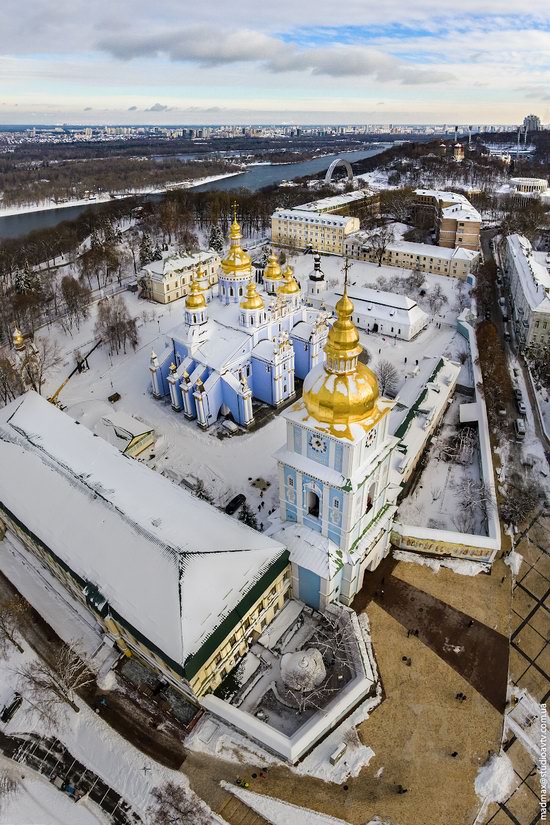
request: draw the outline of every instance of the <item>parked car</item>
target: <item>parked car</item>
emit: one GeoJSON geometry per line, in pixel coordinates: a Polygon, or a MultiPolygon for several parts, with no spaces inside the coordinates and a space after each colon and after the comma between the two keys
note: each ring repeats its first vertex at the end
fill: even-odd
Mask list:
{"type": "Polygon", "coordinates": [[[514,396],[517,402],[518,401],[522,401],[523,399],[522,391],[519,387],[515,386],[513,389],[514,396]]]}
{"type": "Polygon", "coordinates": [[[516,377],[518,377],[520,373],[520,371],[519,367],[513,367],[513,375],[516,377]]]}
{"type": "Polygon", "coordinates": [[[524,402],[522,401],[518,401],[517,403],[517,407],[518,411],[522,416],[526,416],[527,412],[526,406],[524,402]]]}
{"type": "Polygon", "coordinates": [[[21,705],[23,700],[21,694],[17,692],[15,692],[11,700],[5,705],[0,713],[0,720],[5,723],[9,722],[12,718],[21,705]]]}
{"type": "Polygon", "coordinates": [[[505,307],[506,305],[506,298],[504,297],[500,297],[498,301],[498,302],[501,307],[505,307]]]}
{"type": "Polygon", "coordinates": [[[514,422],[514,429],[517,440],[522,440],[525,438],[526,430],[524,420],[518,417],[514,422]]]}
{"type": "Polygon", "coordinates": [[[246,496],[243,494],[238,494],[232,499],[228,503],[225,508],[225,513],[229,515],[233,515],[242,505],[246,500],[246,496]]]}

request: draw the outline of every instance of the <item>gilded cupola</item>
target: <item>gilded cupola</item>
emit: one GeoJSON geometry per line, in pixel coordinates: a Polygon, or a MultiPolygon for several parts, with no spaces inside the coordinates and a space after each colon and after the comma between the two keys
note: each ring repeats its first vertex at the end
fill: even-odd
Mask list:
{"type": "Polygon", "coordinates": [[[337,317],[328,334],[327,342],[325,346],[326,362],[314,368],[305,378],[303,392],[303,400],[309,415],[318,421],[334,425],[347,425],[360,422],[372,416],[380,392],[375,374],[364,364],[358,361],[362,350],[357,329],[352,321],[353,303],[348,297],[346,284],[343,295],[337,303],[335,309],[337,317]]]}
{"type": "Polygon", "coordinates": [[[258,310],[264,308],[264,302],[257,290],[255,282],[252,281],[248,284],[247,289],[246,297],[240,304],[240,308],[247,310],[258,310]]]}
{"type": "Polygon", "coordinates": [[[283,276],[281,266],[277,257],[273,251],[272,251],[267,260],[263,275],[264,281],[283,281],[283,276]]]}
{"type": "Polygon", "coordinates": [[[231,275],[240,276],[244,275],[250,272],[252,264],[250,255],[242,249],[241,244],[242,235],[240,226],[237,220],[236,210],[237,206],[235,202],[233,205],[233,221],[230,228],[230,248],[221,263],[222,270],[226,277],[231,277],[231,275]]]}
{"type": "Polygon", "coordinates": [[[300,291],[300,286],[294,276],[293,268],[287,264],[284,274],[284,280],[282,284],[277,290],[278,294],[287,295],[297,295],[300,291]]]}

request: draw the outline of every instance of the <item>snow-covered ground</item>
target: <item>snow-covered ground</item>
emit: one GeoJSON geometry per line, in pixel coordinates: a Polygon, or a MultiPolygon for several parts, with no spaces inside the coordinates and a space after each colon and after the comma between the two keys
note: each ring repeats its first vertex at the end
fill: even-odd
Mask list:
{"type": "MultiPolygon", "coordinates": [[[[188,790],[188,780],[182,773],[166,768],[136,749],[105,722],[77,697],[75,700],[81,710],[77,713],[65,705],[60,709],[59,718],[54,734],[75,758],[100,777],[117,792],[144,818],[153,801],[151,792],[170,780],[188,790]]],[[[74,813],[72,819],[67,815],[64,794],[21,765],[20,773],[32,774],[22,796],[22,810],[28,818],[13,820],[18,824],[39,822],[44,825],[65,825],[96,825],[106,821],[92,803],[68,803],[74,812],[86,808],[88,817],[74,813]]],[[[18,736],[30,733],[45,737],[52,736],[52,731],[26,699],[26,690],[14,674],[37,657],[24,641],[24,654],[10,646],[4,659],[0,659],[0,687],[2,703],[6,701],[17,687],[23,695],[23,703],[9,723],[0,725],[4,733],[18,736]]],[[[0,821],[12,824],[2,810],[0,821]]],[[[18,795],[7,803],[17,807],[18,795]]],[[[16,770],[16,763],[6,760],[11,769],[16,770]]]]}
{"type": "Polygon", "coordinates": [[[16,789],[0,798],[0,821],[6,825],[79,825],[109,825],[110,819],[97,805],[85,797],[75,804],[65,793],[61,792],[45,778],[24,765],[19,765],[0,755],[0,771],[16,782],[16,789]]]}
{"type": "MultiPolygon", "coordinates": [[[[124,293],[124,299],[131,314],[138,317],[140,339],[137,350],[110,356],[102,346],[90,357],[90,371],[74,376],[60,394],[60,400],[68,413],[92,429],[104,414],[115,409],[125,412],[153,425],[159,439],[153,464],[156,469],[176,481],[201,479],[218,504],[225,504],[235,493],[244,492],[252,508],[256,510],[261,501],[266,501],[260,517],[267,521],[265,515],[277,503],[276,465],[271,455],[284,443],[286,426],[279,415],[258,431],[219,440],[215,426],[206,432],[201,431],[195,422],[188,422],[181,413],[175,413],[168,402],[157,402],[151,395],[148,368],[151,350],[162,351],[165,333],[183,320],[184,300],[166,306],[140,300],[132,293],[124,293]],[[253,481],[257,478],[264,478],[270,485],[261,499],[259,488],[251,486],[249,478],[253,481]],[[116,390],[122,397],[114,406],[106,398],[116,390]]],[[[56,325],[48,334],[59,343],[63,353],[63,363],[49,375],[44,394],[51,394],[61,383],[74,366],[74,352],[78,347],[83,353],[91,349],[95,340],[93,332],[97,305],[93,305],[90,317],[73,336],[66,334],[56,325]]],[[[38,335],[47,334],[43,329],[38,335]]]]}

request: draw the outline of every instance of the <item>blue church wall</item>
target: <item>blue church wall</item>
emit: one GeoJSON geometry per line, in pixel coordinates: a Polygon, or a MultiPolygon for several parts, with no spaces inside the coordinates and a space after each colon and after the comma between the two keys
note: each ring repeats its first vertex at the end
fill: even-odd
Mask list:
{"type": "Polygon", "coordinates": [[[222,400],[228,407],[235,421],[239,423],[242,423],[243,416],[241,407],[239,403],[240,398],[236,390],[222,377],[220,382],[223,386],[222,395],[222,400]]]}
{"type": "Polygon", "coordinates": [[[311,368],[310,345],[309,343],[298,339],[293,339],[291,336],[295,358],[295,374],[299,379],[304,379],[310,370],[311,368]]]}
{"type": "Polygon", "coordinates": [[[302,453],[302,448],[303,430],[294,424],[293,429],[293,448],[295,453],[300,454],[302,453]]]}
{"type": "Polygon", "coordinates": [[[320,593],[321,581],[320,576],[311,571],[298,565],[299,599],[307,604],[314,609],[318,610],[320,606],[320,593]]]}
{"type": "Polygon", "coordinates": [[[323,493],[323,487],[320,482],[307,476],[303,476],[302,489],[303,524],[320,533],[322,529],[323,493]],[[308,495],[310,492],[317,494],[319,501],[319,517],[315,516],[309,513],[308,495]]]}
{"type": "Polygon", "coordinates": [[[328,531],[328,537],[335,543],[339,545],[342,537],[342,525],[344,501],[344,497],[341,490],[331,488],[329,496],[329,508],[328,531]]]}
{"type": "Polygon", "coordinates": [[[251,360],[252,368],[252,375],[253,381],[252,388],[254,397],[270,405],[274,405],[273,382],[272,376],[273,374],[273,369],[271,365],[260,359],[253,356],[251,360]]]}
{"type": "Polygon", "coordinates": [[[334,469],[338,472],[342,472],[343,462],[343,446],[340,442],[335,444],[334,459],[334,469]]]}
{"type": "Polygon", "coordinates": [[[297,520],[297,492],[296,471],[292,468],[285,466],[284,471],[285,497],[286,502],[285,506],[286,512],[286,520],[296,522],[297,520]]]}
{"type": "Polygon", "coordinates": [[[212,384],[205,389],[204,409],[208,425],[209,424],[213,423],[218,419],[220,408],[224,402],[222,382],[221,378],[217,380],[214,380],[212,384]]]}

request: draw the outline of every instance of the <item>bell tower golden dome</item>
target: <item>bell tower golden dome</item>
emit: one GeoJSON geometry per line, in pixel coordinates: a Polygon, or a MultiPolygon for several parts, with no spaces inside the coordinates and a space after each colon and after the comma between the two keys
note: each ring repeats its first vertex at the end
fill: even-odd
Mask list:
{"type": "Polygon", "coordinates": [[[352,320],[354,306],[347,293],[347,273],[343,295],[335,306],[337,318],[330,330],[325,348],[326,362],[314,368],[305,378],[303,392],[303,400],[309,415],[318,421],[332,425],[348,425],[372,418],[379,395],[379,389],[375,374],[364,364],[357,360],[363,349],[359,341],[359,334],[352,320]]]}

